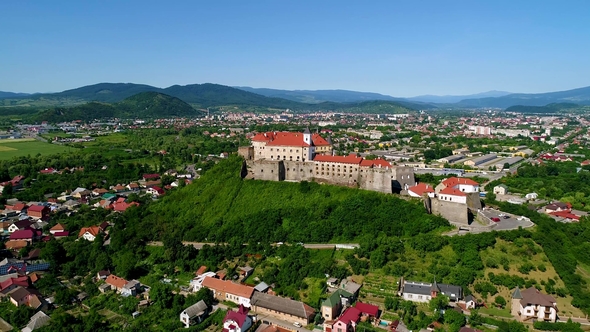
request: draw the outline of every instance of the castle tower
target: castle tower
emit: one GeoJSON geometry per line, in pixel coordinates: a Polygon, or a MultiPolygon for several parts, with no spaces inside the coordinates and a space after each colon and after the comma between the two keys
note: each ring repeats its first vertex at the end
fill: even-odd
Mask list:
{"type": "Polygon", "coordinates": [[[313,144],[312,137],[312,135],[308,127],[304,130],[303,135],[303,139],[305,143],[309,145],[309,148],[304,148],[304,152],[305,150],[307,152],[307,156],[304,157],[304,161],[306,160],[311,161],[313,160],[315,153],[315,148],[313,144]]]}
{"type": "Polygon", "coordinates": [[[430,291],[431,295],[431,298],[435,298],[438,294],[440,291],[436,282],[436,280],[434,280],[434,282],[431,287],[430,291]]]}
{"type": "Polygon", "coordinates": [[[521,305],[520,300],[523,298],[520,291],[518,285],[515,290],[514,290],[512,294],[511,305],[511,312],[512,316],[517,317],[520,315],[521,305]]]}
{"type": "Polygon", "coordinates": [[[303,133],[303,139],[306,144],[312,145],[312,135],[309,129],[310,128],[306,128],[303,133]]]}

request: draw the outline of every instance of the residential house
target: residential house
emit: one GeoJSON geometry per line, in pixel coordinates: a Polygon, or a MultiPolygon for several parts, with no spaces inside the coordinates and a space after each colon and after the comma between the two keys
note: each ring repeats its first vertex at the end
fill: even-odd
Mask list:
{"type": "Polygon", "coordinates": [[[18,251],[21,249],[26,247],[29,243],[28,241],[24,240],[10,240],[5,243],[5,248],[9,250],[18,251]]]}
{"type": "Polygon", "coordinates": [[[18,230],[12,233],[9,238],[11,240],[23,240],[29,242],[27,243],[32,243],[34,238],[37,236],[37,232],[31,229],[24,229],[22,230],[18,230]]]}
{"type": "Polygon", "coordinates": [[[140,191],[140,187],[138,183],[131,183],[126,186],[129,191],[137,192],[140,191]]]}
{"type": "Polygon", "coordinates": [[[251,299],[252,310],[258,314],[262,314],[271,316],[281,320],[288,321],[293,323],[297,322],[304,326],[310,323],[315,316],[315,311],[313,308],[302,302],[264,293],[255,292],[251,299]]]}
{"type": "Polygon", "coordinates": [[[321,315],[324,320],[331,321],[337,318],[340,314],[343,307],[345,307],[348,302],[348,300],[352,295],[344,290],[339,289],[327,297],[327,299],[322,302],[321,309],[321,315]]]}
{"type": "Polygon", "coordinates": [[[249,266],[244,266],[246,267],[239,267],[238,270],[241,279],[243,280],[247,278],[252,274],[254,269],[253,268],[249,266]]]}
{"type": "Polygon", "coordinates": [[[0,282],[0,291],[2,294],[6,294],[18,287],[29,287],[29,278],[26,276],[18,276],[14,277],[10,277],[0,282]]]}
{"type": "Polygon", "coordinates": [[[23,287],[18,286],[9,293],[10,302],[16,306],[26,305],[34,309],[38,308],[42,304],[38,296],[27,289],[23,287]]]}
{"type": "Polygon", "coordinates": [[[123,288],[127,285],[128,281],[120,277],[111,274],[105,279],[105,283],[111,286],[111,289],[115,290],[119,293],[123,292],[123,288]]]}
{"type": "Polygon", "coordinates": [[[144,182],[143,186],[147,189],[151,188],[155,186],[159,186],[161,185],[161,181],[159,180],[155,180],[157,181],[148,181],[144,182]]]}
{"type": "Polygon", "coordinates": [[[180,321],[186,326],[184,327],[189,329],[190,325],[201,323],[206,317],[209,311],[209,308],[206,303],[202,300],[190,306],[183,311],[180,315],[180,321]]]}
{"type": "Polygon", "coordinates": [[[519,317],[523,321],[534,319],[540,321],[554,322],[558,319],[557,312],[557,304],[555,299],[551,296],[542,293],[534,287],[531,287],[522,291],[521,292],[518,287],[512,293],[511,310],[512,316],[519,317]]]}
{"type": "Polygon", "coordinates": [[[110,189],[114,191],[117,193],[123,192],[127,190],[128,189],[124,186],[120,184],[119,184],[115,186],[110,187],[112,188],[110,189]]]}
{"type": "Polygon", "coordinates": [[[165,194],[165,191],[161,188],[158,186],[152,186],[146,190],[146,193],[149,194],[156,196],[160,196],[165,194]]]}
{"type": "Polygon", "coordinates": [[[109,270],[102,270],[97,272],[97,280],[104,280],[111,274],[109,270]]]}
{"type": "Polygon", "coordinates": [[[66,231],[65,226],[63,224],[59,223],[54,226],[49,229],[51,230],[49,230],[51,234],[56,234],[54,233],[62,232],[66,231]]]}
{"type": "Polygon", "coordinates": [[[72,191],[71,196],[79,200],[82,199],[82,200],[86,200],[93,192],[85,188],[80,187],[72,191]]]}
{"type": "Polygon", "coordinates": [[[78,238],[83,238],[87,240],[88,241],[94,241],[94,239],[99,235],[97,234],[104,232],[105,227],[103,222],[100,226],[96,226],[84,227],[79,231],[79,235],[78,238]]]}
{"type": "Polygon", "coordinates": [[[3,182],[0,183],[0,193],[2,193],[5,187],[9,185],[11,185],[14,191],[15,190],[22,188],[22,187],[25,177],[21,175],[18,175],[14,177],[11,180],[3,182]]]}
{"type": "Polygon", "coordinates": [[[27,326],[20,331],[25,332],[30,332],[40,328],[48,324],[51,318],[42,311],[39,311],[30,318],[29,323],[26,325],[27,326]]]}
{"type": "Polygon", "coordinates": [[[221,301],[229,301],[246,307],[250,307],[250,300],[254,292],[254,288],[252,287],[241,285],[228,280],[228,281],[218,279],[210,277],[205,277],[202,283],[202,287],[206,287],[212,290],[214,294],[215,298],[221,301]]]}
{"type": "Polygon", "coordinates": [[[61,232],[57,232],[53,233],[53,237],[56,239],[60,239],[65,238],[69,236],[69,232],[68,231],[65,231],[61,232]]]}
{"type": "Polygon", "coordinates": [[[93,195],[96,196],[100,196],[105,194],[109,192],[107,189],[101,188],[95,188],[92,192],[93,195]]]}
{"type": "Polygon", "coordinates": [[[434,190],[438,193],[447,188],[453,188],[461,192],[468,193],[480,192],[479,183],[468,178],[451,177],[442,181],[434,190]]]}
{"type": "Polygon", "coordinates": [[[125,297],[130,296],[135,296],[140,289],[141,283],[137,280],[131,280],[125,284],[121,291],[121,295],[125,297]]]}
{"type": "Polygon", "coordinates": [[[244,332],[248,330],[252,325],[252,319],[248,315],[248,310],[245,306],[240,305],[237,312],[229,309],[223,321],[223,332],[244,332]]]}
{"type": "Polygon", "coordinates": [[[493,188],[493,193],[496,195],[504,195],[508,194],[508,188],[506,185],[502,184],[498,185],[493,188]]]}
{"type": "Polygon", "coordinates": [[[553,203],[546,205],[544,208],[545,213],[549,214],[550,213],[562,211],[570,211],[571,209],[571,203],[554,202],[553,203]]]}
{"type": "Polygon", "coordinates": [[[463,204],[467,204],[467,194],[463,192],[458,189],[450,187],[447,187],[438,192],[438,199],[442,201],[458,203],[463,204]]]}
{"type": "Polygon", "coordinates": [[[33,205],[28,208],[27,213],[28,216],[35,219],[41,219],[45,220],[48,219],[50,211],[51,211],[49,207],[44,205],[33,205]]]}
{"type": "Polygon", "coordinates": [[[340,289],[342,289],[346,291],[351,294],[352,294],[351,299],[352,300],[356,299],[358,297],[359,291],[362,286],[361,284],[355,283],[354,281],[347,279],[345,279],[341,281],[340,285],[340,289]]]}
{"type": "Polygon", "coordinates": [[[408,188],[408,194],[412,197],[417,197],[421,198],[425,194],[426,194],[430,197],[434,197],[434,195],[435,191],[433,187],[425,183],[420,183],[412,187],[408,188]]]}
{"type": "Polygon", "coordinates": [[[365,321],[377,318],[378,317],[379,309],[377,306],[359,302],[357,302],[354,307],[350,307],[345,310],[341,317],[334,322],[327,321],[324,325],[324,332],[355,332],[357,324],[361,321],[365,321]]]}
{"type": "Polygon", "coordinates": [[[5,214],[7,210],[11,211],[15,211],[18,214],[22,213],[26,213],[26,211],[28,208],[28,207],[25,203],[19,202],[17,202],[13,204],[6,204],[5,207],[5,214]]]}
{"type": "Polygon", "coordinates": [[[143,180],[146,181],[151,181],[160,179],[160,175],[158,174],[144,174],[143,176],[143,180]]]}
{"type": "Polygon", "coordinates": [[[429,283],[406,281],[402,279],[400,282],[401,287],[400,291],[400,295],[405,300],[416,302],[428,302],[439,294],[447,295],[451,301],[455,302],[462,299],[463,295],[461,286],[449,285],[450,284],[429,283]]]}

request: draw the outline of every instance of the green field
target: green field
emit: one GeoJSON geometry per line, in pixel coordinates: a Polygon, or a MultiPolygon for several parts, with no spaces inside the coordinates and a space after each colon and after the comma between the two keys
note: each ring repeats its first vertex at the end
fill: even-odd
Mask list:
{"type": "Polygon", "coordinates": [[[7,160],[16,157],[25,156],[29,155],[34,156],[38,154],[45,155],[57,154],[73,150],[73,148],[54,144],[47,143],[32,139],[30,140],[22,139],[20,140],[0,140],[0,160],[7,160]]]}

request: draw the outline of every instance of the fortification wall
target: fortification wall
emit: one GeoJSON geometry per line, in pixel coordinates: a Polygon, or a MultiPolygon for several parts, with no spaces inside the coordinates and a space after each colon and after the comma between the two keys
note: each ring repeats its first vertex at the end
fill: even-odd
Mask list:
{"type": "Polygon", "coordinates": [[[309,181],[313,180],[313,163],[308,162],[292,161],[281,161],[284,165],[285,171],[285,181],[309,181]]]}
{"type": "Polygon", "coordinates": [[[467,194],[467,198],[466,200],[468,208],[469,208],[475,211],[482,209],[482,206],[479,192],[474,192],[476,193],[465,193],[467,194]]]}
{"type": "Polygon", "coordinates": [[[283,161],[281,161],[255,160],[257,161],[247,161],[246,164],[247,168],[247,172],[242,171],[242,174],[246,173],[245,178],[250,179],[254,179],[270,181],[283,181],[285,178],[285,170],[284,166],[283,161]]]}
{"type": "Polygon", "coordinates": [[[366,168],[362,167],[359,173],[359,178],[358,182],[361,189],[363,189],[385,193],[392,193],[392,169],[388,168],[366,168]]]}
{"type": "Polygon", "coordinates": [[[451,222],[465,225],[469,225],[469,215],[467,205],[459,203],[438,200],[437,198],[431,198],[430,201],[431,212],[444,218],[451,222]]]}
{"type": "Polygon", "coordinates": [[[253,160],[254,158],[254,148],[251,146],[247,146],[249,147],[239,147],[238,150],[238,155],[242,156],[245,160],[253,160]]]}

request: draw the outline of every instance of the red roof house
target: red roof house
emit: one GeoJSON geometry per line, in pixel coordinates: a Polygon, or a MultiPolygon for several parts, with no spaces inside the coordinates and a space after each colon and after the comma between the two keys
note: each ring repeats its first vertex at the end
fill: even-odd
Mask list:
{"type": "Polygon", "coordinates": [[[435,191],[433,187],[425,183],[420,183],[415,186],[408,188],[408,194],[413,197],[422,197],[424,193],[431,194],[433,194],[435,191]]]}
{"type": "Polygon", "coordinates": [[[40,219],[47,219],[49,215],[50,211],[50,208],[46,206],[42,205],[33,205],[29,207],[27,211],[27,215],[33,218],[40,219]]]}

